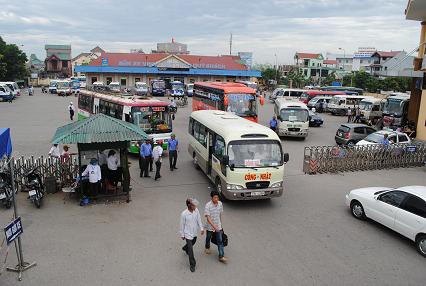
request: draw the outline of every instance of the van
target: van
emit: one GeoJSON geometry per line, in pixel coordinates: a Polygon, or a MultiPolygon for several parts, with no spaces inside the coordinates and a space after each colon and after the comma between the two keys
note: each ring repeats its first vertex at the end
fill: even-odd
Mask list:
{"type": "Polygon", "coordinates": [[[297,101],[287,100],[282,98],[275,101],[274,112],[277,118],[278,123],[277,128],[277,132],[279,136],[299,137],[304,138],[308,137],[309,123],[309,110],[307,106],[301,102],[297,101]]]}
{"type": "Polygon", "coordinates": [[[317,96],[313,98],[308,102],[307,107],[310,109],[315,108],[317,112],[325,112],[325,111],[327,108],[327,106],[332,97],[331,95],[325,95],[321,96],[317,96]]]}
{"type": "Polygon", "coordinates": [[[217,110],[201,110],[192,112],[190,116],[188,132],[189,138],[188,152],[193,159],[194,166],[201,169],[214,184],[223,199],[236,200],[251,200],[272,198],[282,196],[283,190],[284,165],[288,160],[288,154],[283,153],[281,142],[277,134],[269,128],[242,118],[231,113],[217,110]]]}
{"type": "Polygon", "coordinates": [[[14,98],[14,96],[12,90],[5,84],[0,84],[0,99],[4,102],[6,101],[11,102],[14,98]]]}
{"type": "Polygon", "coordinates": [[[334,115],[346,115],[349,108],[353,109],[358,107],[361,100],[365,99],[366,97],[365,96],[353,95],[335,95],[330,101],[327,107],[327,111],[334,115]]]}
{"type": "Polygon", "coordinates": [[[49,89],[48,87],[49,93],[54,94],[58,93],[57,92],[57,84],[58,80],[50,80],[49,85],[49,89]]]}
{"type": "Polygon", "coordinates": [[[108,85],[109,89],[111,92],[115,92],[119,93],[121,91],[121,87],[119,82],[110,82],[108,85]]]}
{"type": "Polygon", "coordinates": [[[386,102],[386,99],[382,99],[373,97],[367,97],[360,101],[359,105],[361,118],[361,122],[366,123],[370,122],[374,125],[383,115],[383,109],[386,102]]]}
{"type": "Polygon", "coordinates": [[[17,83],[12,81],[8,81],[4,82],[0,82],[0,84],[4,84],[7,85],[12,92],[14,97],[19,96],[21,95],[21,91],[17,83]]]}

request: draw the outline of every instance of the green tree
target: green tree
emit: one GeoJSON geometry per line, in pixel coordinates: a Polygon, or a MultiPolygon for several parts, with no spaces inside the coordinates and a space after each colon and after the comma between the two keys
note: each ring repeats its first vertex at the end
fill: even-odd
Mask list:
{"type": "Polygon", "coordinates": [[[334,72],[332,72],[328,74],[326,78],[323,79],[321,83],[323,84],[321,85],[328,86],[332,84],[332,82],[336,81],[336,73],[334,72]]]}
{"type": "Polygon", "coordinates": [[[271,67],[266,67],[262,69],[261,70],[261,75],[265,83],[266,83],[270,80],[276,80],[280,78],[281,77],[279,71],[271,67]]]}
{"type": "Polygon", "coordinates": [[[17,45],[13,44],[7,44],[0,36],[0,80],[5,81],[21,79],[29,75],[25,65],[27,58],[24,52],[19,49],[17,45]]]}
{"type": "Polygon", "coordinates": [[[292,82],[292,87],[297,88],[298,88],[302,87],[306,85],[306,83],[310,81],[310,79],[305,79],[304,75],[301,73],[296,69],[291,71],[287,74],[287,79],[289,83],[292,82]]]}

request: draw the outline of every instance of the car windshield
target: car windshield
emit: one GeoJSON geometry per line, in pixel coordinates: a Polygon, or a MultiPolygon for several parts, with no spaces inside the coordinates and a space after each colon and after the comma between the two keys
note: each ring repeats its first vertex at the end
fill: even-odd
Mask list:
{"type": "Polygon", "coordinates": [[[359,109],[362,110],[367,111],[371,111],[373,107],[373,103],[371,102],[365,102],[361,101],[359,105],[359,109]]]}
{"type": "Polygon", "coordinates": [[[149,134],[156,133],[167,133],[172,131],[172,122],[168,107],[161,106],[159,107],[132,107],[132,122],[142,128],[145,132],[149,134]]]}
{"type": "Polygon", "coordinates": [[[138,88],[143,88],[141,89],[147,88],[147,87],[146,83],[138,82],[136,84],[137,89],[138,88]]]}
{"type": "Polygon", "coordinates": [[[152,83],[153,88],[158,89],[165,89],[165,82],[163,81],[156,81],[152,83]]]}
{"type": "Polygon", "coordinates": [[[401,116],[403,112],[403,100],[399,99],[388,98],[384,106],[383,113],[388,115],[401,116]]]}
{"type": "Polygon", "coordinates": [[[308,121],[308,110],[299,108],[282,108],[280,112],[281,121],[300,122],[304,122],[308,121]]]}
{"type": "Polygon", "coordinates": [[[57,85],[58,88],[65,88],[70,87],[70,82],[58,82],[57,85]]]}
{"type": "Polygon", "coordinates": [[[229,164],[235,167],[246,168],[269,167],[274,167],[283,165],[282,158],[282,152],[280,142],[273,140],[239,140],[237,141],[232,141],[228,144],[228,148],[229,164]]]}
{"type": "Polygon", "coordinates": [[[228,104],[227,111],[235,113],[236,115],[244,117],[245,116],[257,116],[257,112],[256,99],[254,95],[252,94],[228,94],[227,99],[228,97],[228,104]]]}
{"type": "Polygon", "coordinates": [[[364,140],[368,142],[375,143],[382,143],[382,142],[384,138],[384,134],[378,133],[373,133],[369,135],[364,139],[364,140]]]}

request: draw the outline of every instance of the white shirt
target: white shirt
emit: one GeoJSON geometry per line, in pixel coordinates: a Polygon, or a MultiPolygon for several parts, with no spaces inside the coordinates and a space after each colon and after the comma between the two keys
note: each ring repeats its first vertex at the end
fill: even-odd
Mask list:
{"type": "Polygon", "coordinates": [[[180,226],[180,233],[181,237],[192,240],[195,236],[196,237],[199,230],[203,231],[204,229],[201,221],[201,217],[199,212],[196,208],[192,213],[187,209],[181,213],[180,226]]]}
{"type": "Polygon", "coordinates": [[[118,159],[116,155],[112,155],[107,158],[107,163],[109,171],[110,170],[117,170],[117,169],[119,165],[118,159]]]}
{"type": "Polygon", "coordinates": [[[53,157],[59,158],[60,156],[60,151],[58,146],[54,147],[56,146],[52,146],[48,154],[52,156],[53,157]]]}
{"type": "Polygon", "coordinates": [[[74,106],[70,104],[68,107],[69,112],[71,110],[75,111],[75,110],[74,106]]]}
{"type": "Polygon", "coordinates": [[[161,162],[161,157],[163,152],[163,148],[161,146],[157,145],[158,146],[155,146],[152,152],[153,157],[154,161],[158,161],[160,159],[161,162]]]}
{"type": "Polygon", "coordinates": [[[82,175],[83,176],[89,175],[89,182],[92,183],[96,183],[101,180],[101,170],[99,165],[95,165],[89,164],[86,168],[82,175]]]}

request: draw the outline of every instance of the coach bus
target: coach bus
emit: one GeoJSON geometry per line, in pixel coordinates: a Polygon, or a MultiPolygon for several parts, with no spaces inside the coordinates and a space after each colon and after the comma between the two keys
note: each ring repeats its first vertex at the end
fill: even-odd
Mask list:
{"type": "Polygon", "coordinates": [[[195,166],[201,169],[215,185],[222,198],[232,200],[248,200],[272,198],[282,196],[283,190],[284,165],[288,160],[288,154],[283,154],[281,142],[277,134],[272,130],[264,126],[244,119],[232,113],[215,110],[192,111],[189,122],[189,143],[188,150],[195,166]]]}
{"type": "MultiPolygon", "coordinates": [[[[252,89],[241,83],[221,82],[198,82],[194,84],[194,91],[192,105],[193,111],[202,110],[220,110],[230,112],[254,122],[258,122],[258,111],[256,90],[252,89]]],[[[259,96],[261,105],[264,105],[264,98],[259,96]]]]}
{"type": "MultiPolygon", "coordinates": [[[[78,106],[78,119],[84,119],[93,114],[101,113],[139,126],[147,133],[154,143],[160,140],[163,141],[163,149],[167,149],[167,145],[172,133],[172,120],[171,111],[169,108],[169,103],[151,98],[144,99],[132,96],[122,97],[104,94],[97,92],[82,90],[79,95],[78,106]]],[[[139,146],[137,142],[131,142],[129,150],[132,153],[139,153],[139,146]]]]}

